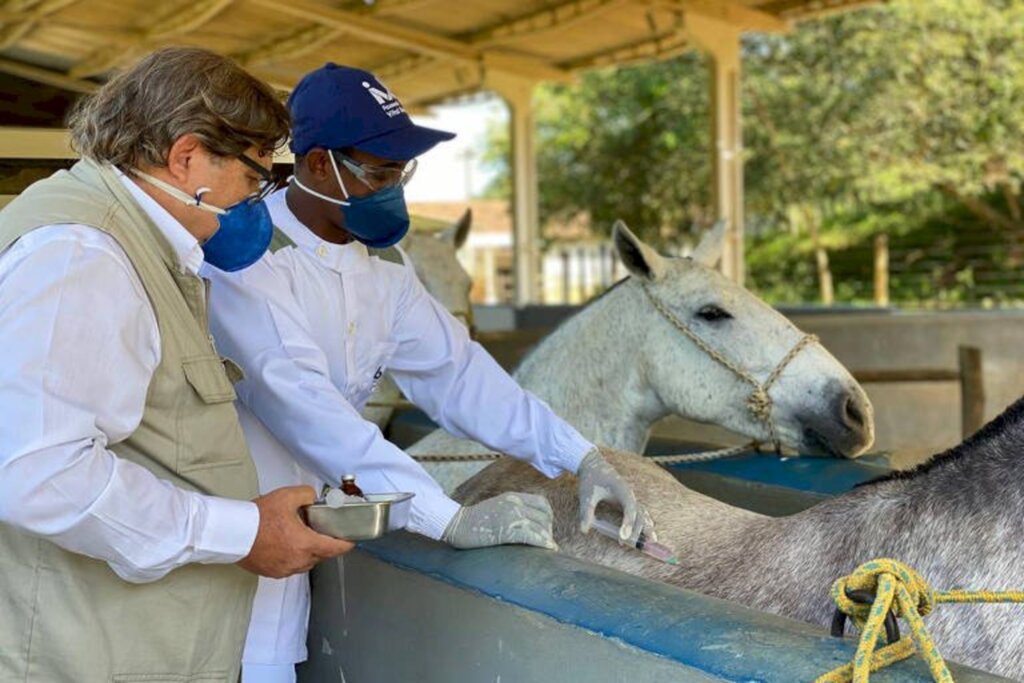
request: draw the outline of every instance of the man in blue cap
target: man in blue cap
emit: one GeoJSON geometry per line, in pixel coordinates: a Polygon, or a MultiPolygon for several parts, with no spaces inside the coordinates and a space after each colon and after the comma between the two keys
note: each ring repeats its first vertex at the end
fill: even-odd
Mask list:
{"type": "MultiPolygon", "coordinates": [[[[588,529],[597,503],[607,499],[623,508],[622,538],[635,538],[650,523],[630,488],[594,446],[535,397],[521,389],[447,311],[427,294],[401,250],[378,251],[394,246],[410,228],[402,189],[415,172],[417,157],[454,134],[414,125],[394,95],[369,72],[330,63],[304,77],[290,97],[295,174],[288,186],[266,199],[277,231],[271,251],[252,267],[231,274],[212,269],[211,325],[220,350],[242,366],[247,378],[237,385],[240,418],[264,491],[286,485],[337,483],[344,474],[355,474],[362,489],[368,493],[414,492],[408,529],[462,549],[512,543],[554,548],[551,508],[543,497],[508,493],[465,508],[449,498],[413,459],[385,439],[377,427],[359,416],[382,373],[388,372],[407,397],[450,433],[485,443],[493,449],[527,461],[548,477],[568,472],[579,476],[582,527],[588,529]]],[[[260,579],[243,661],[243,683],[293,682],[295,663],[305,660],[309,602],[307,577],[303,575],[286,579],[260,579]]]]}

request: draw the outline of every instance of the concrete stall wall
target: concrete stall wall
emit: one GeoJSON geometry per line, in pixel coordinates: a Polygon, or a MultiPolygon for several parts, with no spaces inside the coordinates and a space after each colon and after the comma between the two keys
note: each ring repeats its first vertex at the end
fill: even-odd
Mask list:
{"type": "Polygon", "coordinates": [[[460,589],[424,575],[400,569],[359,552],[346,559],[328,563],[316,572],[317,599],[310,641],[311,658],[301,669],[300,680],[309,683],[459,683],[463,682],[512,683],[516,681],[564,681],[678,683],[704,683],[719,680],[617,641],[562,624],[546,616],[460,589]],[[322,608],[325,593],[329,594],[328,604],[339,605],[342,590],[346,591],[344,612],[322,608]]]}
{"type": "MultiPolygon", "coordinates": [[[[394,534],[340,559],[322,563],[314,572],[309,661],[299,669],[302,683],[620,683],[705,683],[716,681],[775,683],[807,682],[852,658],[854,641],[828,637],[823,629],[750,610],[741,606],[584,563],[551,552],[510,546],[463,552],[408,534],[394,534]]],[[[871,677],[878,683],[924,682],[930,679],[923,661],[906,661],[871,677]]],[[[1004,679],[953,666],[958,683],[979,683],[1004,679]]]]}
{"type": "MultiPolygon", "coordinates": [[[[820,336],[824,344],[842,362],[852,369],[956,368],[958,345],[976,346],[982,350],[986,420],[993,418],[1024,394],[1024,312],[1012,311],[988,312],[957,312],[926,314],[791,315],[797,325],[820,336]]],[[[910,383],[897,385],[870,384],[865,386],[875,406],[878,439],[877,447],[884,450],[941,450],[960,442],[960,389],[956,383],[910,383]]]]}
{"type": "MultiPolygon", "coordinates": [[[[1024,311],[984,311],[925,313],[834,311],[804,310],[783,310],[802,330],[819,335],[826,347],[846,366],[856,370],[909,369],[957,369],[957,347],[966,344],[982,349],[986,399],[985,416],[990,420],[1024,393],[1024,311]]],[[[864,385],[875,407],[877,430],[876,450],[931,453],[960,442],[960,395],[957,383],[938,383],[870,384],[864,385]]],[[[527,308],[517,311],[498,308],[481,312],[476,321],[491,324],[482,341],[507,368],[515,365],[533,344],[579,308],[560,306],[527,308]],[[517,330],[510,332],[505,326],[514,321],[517,330]]],[[[671,419],[658,426],[655,434],[668,437],[681,436],[720,442],[725,436],[721,432],[671,419]]]]}

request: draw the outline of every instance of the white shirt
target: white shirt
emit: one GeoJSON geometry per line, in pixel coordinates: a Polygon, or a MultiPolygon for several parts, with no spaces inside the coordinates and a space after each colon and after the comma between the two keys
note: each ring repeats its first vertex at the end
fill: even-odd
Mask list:
{"type": "MultiPolygon", "coordinates": [[[[153,581],[185,563],[233,563],[247,555],[256,536],[260,516],[254,503],[207,496],[179,488],[138,465],[118,457],[107,448],[129,437],[141,423],[149,383],[162,355],[156,317],[142,284],[126,254],[112,237],[94,228],[73,223],[41,227],[20,238],[0,255],[0,456],[0,522],[48,540],[68,550],[105,561],[120,577],[133,582],[153,581]]],[[[182,272],[198,273],[204,258],[196,238],[130,179],[122,175],[122,182],[174,248],[182,272]]]]}
{"type": "Polygon", "coordinates": [[[388,372],[407,397],[447,431],[485,443],[492,449],[529,461],[548,477],[575,470],[592,445],[541,401],[518,386],[481,346],[469,339],[467,330],[425,291],[407,257],[405,266],[370,256],[365,246],[356,242],[343,245],[324,242],[303,225],[288,208],[283,189],[266,200],[275,224],[297,244],[266,255],[251,268],[228,274],[209,267],[203,272],[212,279],[211,326],[220,352],[239,363],[248,377],[237,385],[242,422],[264,489],[301,483],[339,482],[342,474],[355,474],[364,492],[413,491],[409,529],[439,539],[459,507],[413,459],[383,437],[379,429],[359,415],[383,372],[388,372]]]}
{"type": "MultiPolygon", "coordinates": [[[[360,488],[369,493],[396,491],[414,492],[408,528],[437,540],[459,508],[417,462],[384,438],[378,428],[359,415],[381,374],[387,370],[406,396],[450,432],[486,443],[493,449],[527,459],[549,476],[576,469],[591,445],[539,400],[521,389],[479,345],[469,339],[466,329],[426,292],[409,262],[402,266],[371,256],[360,243],[339,245],[321,241],[288,210],[283,189],[266,200],[275,224],[297,244],[266,255],[252,267],[229,275],[210,267],[204,271],[211,279],[211,327],[220,351],[240,364],[248,377],[236,386],[240,419],[264,490],[304,483],[318,489],[324,480],[337,484],[343,474],[356,474],[360,488]]],[[[305,659],[310,590],[304,574],[279,580],[260,578],[243,658],[244,665],[287,665],[305,659]]]]}

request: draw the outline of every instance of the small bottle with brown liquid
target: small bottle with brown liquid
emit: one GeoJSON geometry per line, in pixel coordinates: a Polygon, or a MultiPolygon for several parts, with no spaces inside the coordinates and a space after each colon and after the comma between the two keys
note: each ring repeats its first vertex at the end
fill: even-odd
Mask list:
{"type": "Polygon", "coordinates": [[[342,477],[341,490],[344,494],[351,496],[356,496],[361,498],[365,498],[365,495],[355,482],[356,476],[351,474],[347,474],[342,477]]]}

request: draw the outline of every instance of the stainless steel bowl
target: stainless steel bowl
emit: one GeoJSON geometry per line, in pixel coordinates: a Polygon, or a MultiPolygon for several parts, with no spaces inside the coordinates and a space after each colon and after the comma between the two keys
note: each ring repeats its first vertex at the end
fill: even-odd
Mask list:
{"type": "Polygon", "coordinates": [[[391,530],[401,529],[407,524],[411,500],[415,495],[411,493],[392,493],[388,494],[365,494],[367,502],[347,503],[335,508],[322,503],[315,503],[304,508],[306,519],[309,526],[320,533],[337,538],[353,541],[371,540],[379,537],[391,530]]]}

